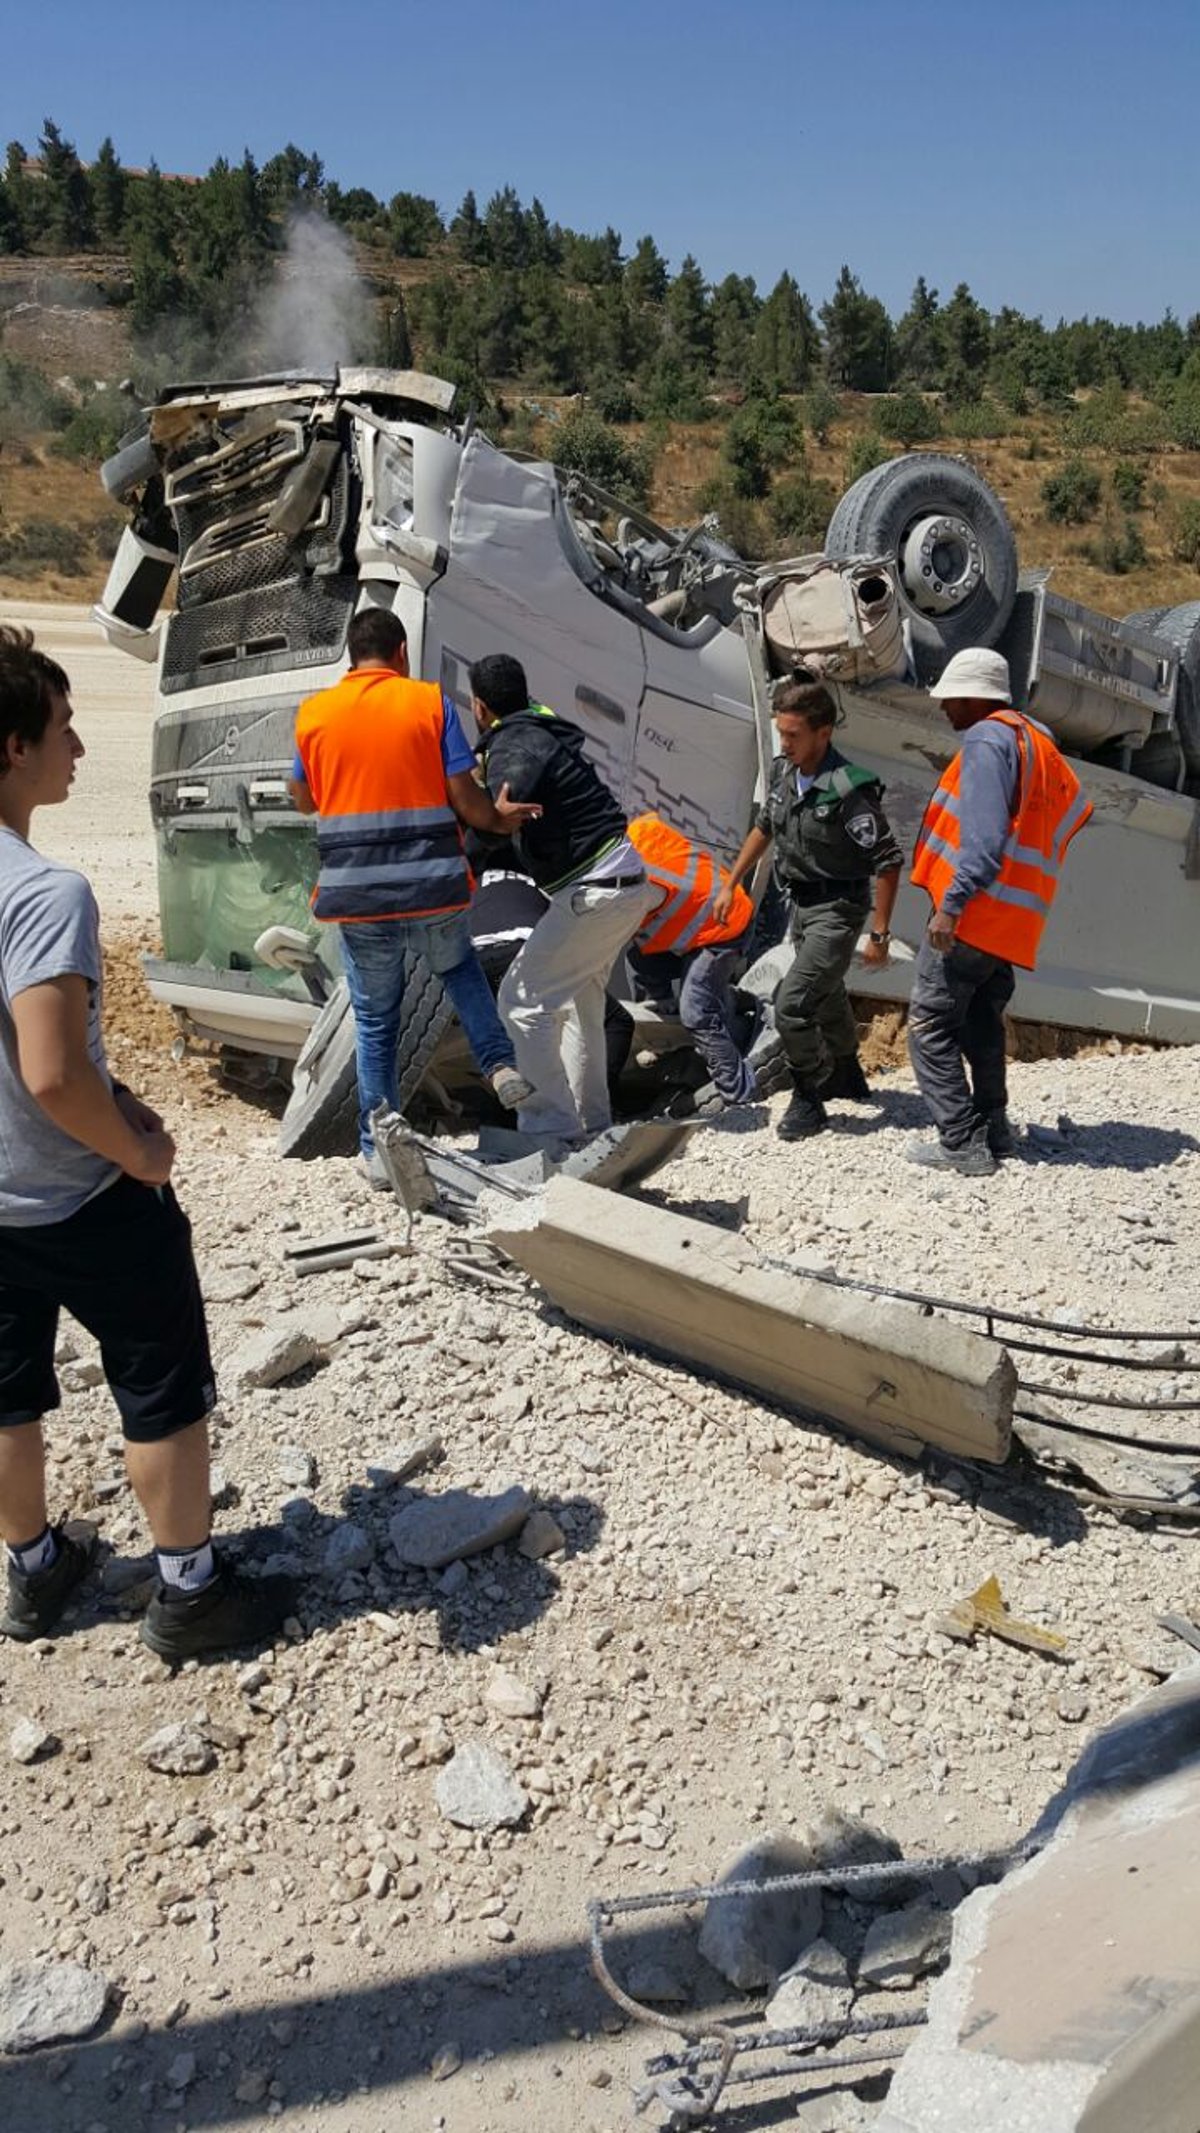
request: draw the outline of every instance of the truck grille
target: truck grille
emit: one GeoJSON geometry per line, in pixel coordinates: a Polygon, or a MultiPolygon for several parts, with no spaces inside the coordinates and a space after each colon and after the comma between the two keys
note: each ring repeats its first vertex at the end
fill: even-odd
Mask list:
{"type": "Polygon", "coordinates": [[[341,656],[358,591],[356,578],[327,576],[272,583],[180,608],[168,621],[161,677],[163,693],[171,693],[222,677],[222,670],[236,666],[238,678],[262,675],[290,667],[330,663],[341,656]]]}

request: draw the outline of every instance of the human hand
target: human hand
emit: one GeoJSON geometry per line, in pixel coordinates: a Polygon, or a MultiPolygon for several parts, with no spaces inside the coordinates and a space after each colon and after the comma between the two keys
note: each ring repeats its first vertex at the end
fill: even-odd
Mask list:
{"type": "Polygon", "coordinates": [[[946,954],[953,945],[956,938],[956,918],[943,912],[937,912],[931,917],[927,929],[927,936],[931,946],[940,954],[946,954]]]}
{"type": "Polygon", "coordinates": [[[883,967],[889,963],[889,943],[887,939],[876,941],[869,938],[862,951],[862,963],[869,967],[883,967]]]}
{"type": "Polygon", "coordinates": [[[124,1086],[113,1090],[114,1101],[128,1124],[141,1134],[162,1133],[164,1128],[163,1118],[124,1086]]]}
{"type": "Polygon", "coordinates": [[[125,1165],[128,1174],[145,1185],[155,1187],[165,1185],[169,1180],[176,1153],[175,1143],[170,1134],[161,1129],[141,1131],[136,1142],[132,1161],[125,1165]]]}
{"type": "Polygon", "coordinates": [[[515,802],[511,799],[509,783],[505,782],[493,803],[505,829],[510,831],[518,829],[525,823],[540,818],[543,811],[540,804],[515,802]]]}
{"type": "Polygon", "coordinates": [[[713,901],[713,919],[719,925],[726,924],[731,914],[734,895],[734,884],[725,882],[719,889],[713,901]]]}

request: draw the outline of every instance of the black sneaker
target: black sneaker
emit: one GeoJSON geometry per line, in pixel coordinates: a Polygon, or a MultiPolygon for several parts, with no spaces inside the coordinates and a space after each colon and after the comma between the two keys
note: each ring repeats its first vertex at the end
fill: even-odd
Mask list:
{"type": "Polygon", "coordinates": [[[31,1641],[49,1633],[59,1621],[66,1605],[93,1565],[97,1548],[97,1533],[81,1524],[77,1539],[66,1533],[61,1525],[52,1528],[58,1551],[53,1562],[44,1570],[25,1575],[8,1562],[8,1605],[0,1624],[0,1633],[17,1641],[31,1641]]]}
{"type": "Polygon", "coordinates": [[[992,1155],[999,1160],[1013,1156],[1018,1152],[1019,1137],[1009,1118],[1006,1110],[1001,1109],[981,1116],[981,1122],[985,1127],[987,1145],[992,1155]]]}
{"type": "Polygon", "coordinates": [[[859,1057],[856,1053],[835,1061],[829,1079],[821,1085],[821,1098],[826,1099],[844,1099],[854,1101],[870,1101],[872,1093],[859,1057]]]}
{"type": "Polygon", "coordinates": [[[792,1141],[810,1137],[827,1128],[829,1121],[824,1105],[819,1096],[810,1088],[798,1085],[776,1129],[778,1137],[786,1141],[792,1141]]]}
{"type": "Polygon", "coordinates": [[[212,1581],[196,1593],[183,1593],[160,1583],[140,1624],[140,1641],[158,1656],[171,1664],[272,1641],[295,1608],[296,1586],[292,1579],[280,1576],[254,1578],[220,1565],[212,1581]]]}

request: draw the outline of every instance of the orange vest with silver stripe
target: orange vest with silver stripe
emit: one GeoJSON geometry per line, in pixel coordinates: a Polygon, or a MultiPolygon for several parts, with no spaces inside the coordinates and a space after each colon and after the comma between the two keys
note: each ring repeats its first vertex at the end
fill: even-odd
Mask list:
{"type": "Polygon", "coordinates": [[[729,943],[741,935],[753,916],[753,903],[741,886],[735,889],[729,920],[719,925],[713,915],[714,899],[728,878],[709,853],[651,812],[630,821],[627,834],[642,860],[649,880],[664,893],[636,940],[640,953],[683,953],[729,943]]]}
{"type": "Polygon", "coordinates": [[[319,878],[312,899],[315,918],[328,923],[436,916],[464,909],[470,901],[471,879],[459,824],[448,799],[442,749],[444,711],[441,688],[378,668],[352,669],[339,683],[304,700],[297,715],[295,742],[318,815],[319,878]]]}
{"type": "MultiPolygon", "coordinates": [[[[956,920],[956,934],[964,943],[1023,968],[1034,969],[1041,937],[1057,888],[1061,865],[1069,843],[1094,812],[1079,781],[1051,738],[1015,711],[1006,708],[989,715],[1015,731],[1020,765],[1017,796],[999,872],[987,889],[971,897],[956,920]]],[[[962,751],[950,763],[929,803],[918,835],[911,878],[914,884],[927,889],[937,911],[954,878],[959,859],[962,751]]]]}

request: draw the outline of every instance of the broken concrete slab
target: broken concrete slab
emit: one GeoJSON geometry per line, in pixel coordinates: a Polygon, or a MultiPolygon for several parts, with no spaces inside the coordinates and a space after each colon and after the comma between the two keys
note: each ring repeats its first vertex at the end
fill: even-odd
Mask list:
{"type": "Polygon", "coordinates": [[[0,1969],[0,2053],[19,2054],[51,2043],[84,2036],[94,2029],[104,2014],[110,1986],[101,1974],[74,1962],[32,1961],[0,1969]]]}
{"type": "Polygon", "coordinates": [[[457,1749],[436,1778],[435,1795],[440,1814],[459,1827],[487,1832],[518,1825],[529,1808],[529,1798],[500,1755],[486,1743],[470,1742],[457,1749]]]}
{"type": "Polygon", "coordinates": [[[268,1322],[229,1359],[227,1370],[238,1390],[267,1389],[285,1381],[317,1360],[323,1353],[301,1317],[284,1316],[268,1322]]]}
{"type": "Polygon", "coordinates": [[[435,1570],[506,1541],[523,1528],[533,1504],[525,1488],[515,1485],[490,1498],[459,1489],[409,1504],[392,1518],[389,1529],[391,1543],[403,1565],[435,1570]]]}
{"type": "Polygon", "coordinates": [[[889,1990],[906,1990],[940,1964],[951,1939],[952,1915],[924,1899],[898,1910],[888,1911],[875,1918],[869,1928],[858,1967],[860,1982],[889,1990]]]}
{"type": "Polygon", "coordinates": [[[512,1128],[482,1128],[478,1154],[472,1155],[414,1133],[396,1114],[376,1114],[373,1120],[377,1151],[394,1191],[410,1213],[435,1212],[451,1219],[472,1220],[484,1214],[486,1195],[520,1203],[537,1194],[553,1175],[572,1176],[615,1191],[645,1179],[671,1158],[697,1128],[696,1120],[642,1120],[616,1125],[556,1163],[531,1138],[512,1128]]]}
{"type": "Polygon", "coordinates": [[[1200,2087],[1200,1944],[1191,1897],[1200,1871],[1200,1668],[1189,1668],[1099,1733],[1032,1835],[1045,1846],[1000,1883],[969,1896],[955,1914],[950,1967],[931,1993],[928,2025],[899,2066],[878,2133],[1004,2133],[1196,2133],[1200,2087]]]}
{"type": "Polygon", "coordinates": [[[784,1973],[765,2009],[764,2019],[771,2028],[818,2028],[846,2023],[855,1998],[846,1957],[826,1940],[815,1940],[784,1973]]]}
{"type": "MultiPolygon", "coordinates": [[[[775,1985],[802,1949],[817,1937],[822,1917],[821,1889],[810,1884],[787,1890],[712,1897],[707,1904],[699,1938],[699,1953],[737,1990],[747,1992],[775,1985]]],[[[728,1857],[718,1878],[719,1883],[768,1882],[777,1877],[811,1872],[814,1861],[807,1845],[783,1835],[769,1834],[728,1857]]]]}
{"type": "Polygon", "coordinates": [[[928,1444],[961,1456],[1001,1463],[1008,1454],[1017,1377],[1009,1354],[975,1332],[763,1264],[742,1237],[650,1205],[617,1199],[577,1180],[558,1176],[525,1211],[493,1217],[488,1241],[533,1277],[568,1316],[607,1335],[626,1339],[803,1411],[833,1420],[862,1437],[913,1458],[928,1444]]]}

